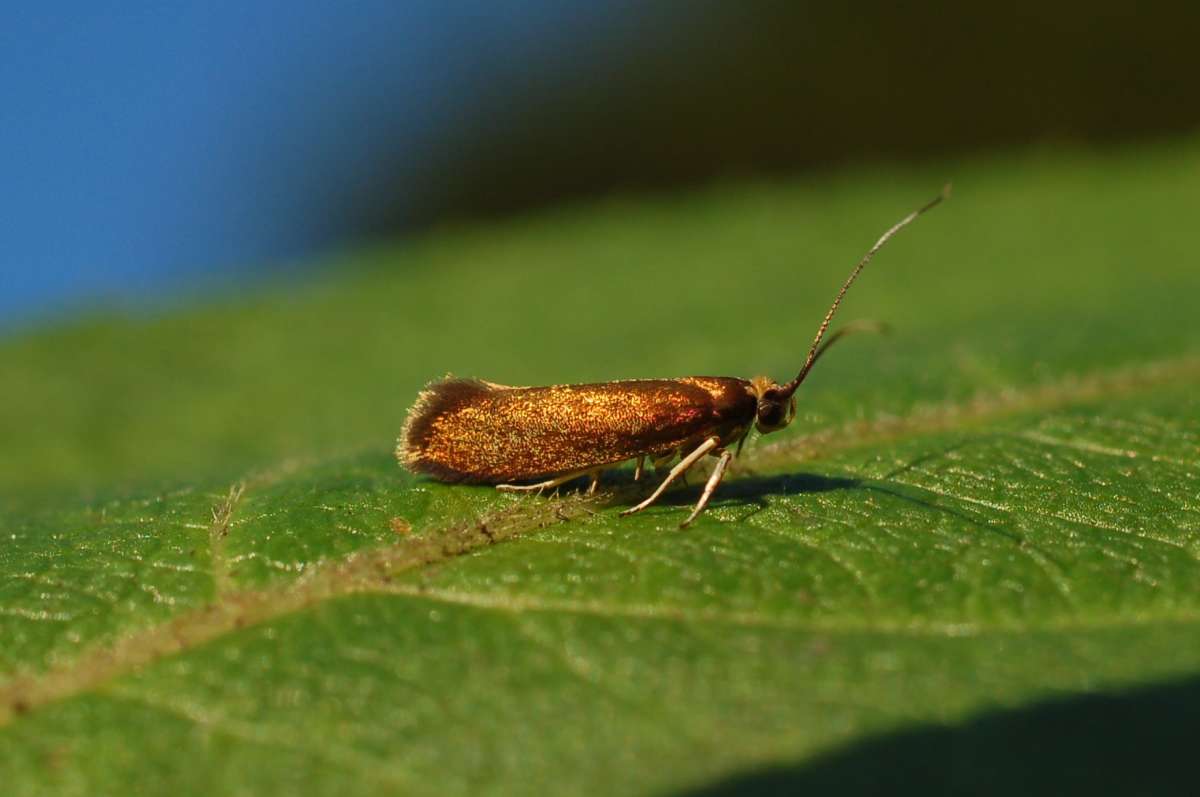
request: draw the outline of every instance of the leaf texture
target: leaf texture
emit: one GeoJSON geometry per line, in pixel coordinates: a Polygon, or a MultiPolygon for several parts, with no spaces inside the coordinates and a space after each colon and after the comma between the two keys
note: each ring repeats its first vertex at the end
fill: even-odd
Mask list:
{"type": "Polygon", "coordinates": [[[0,428],[12,451],[0,468],[0,769],[9,794],[747,793],[899,790],[1060,793],[1138,786],[1158,793],[1187,791],[1186,757],[1169,755],[1200,708],[1200,280],[1184,221],[1200,201],[1195,141],[1102,155],[1073,153],[959,164],[956,197],[881,255],[847,302],[848,312],[887,318],[900,330],[890,339],[848,344],[803,386],[799,418],[787,432],[751,441],[706,516],[678,531],[696,484],[632,519],[616,515],[643,491],[626,470],[609,474],[601,495],[511,496],[483,487],[447,486],[403,473],[390,455],[403,413],[421,384],[448,371],[518,384],[761,370],[788,376],[839,278],[877,231],[940,183],[925,172],[841,176],[818,185],[728,188],[670,203],[623,203],[429,238],[400,251],[360,254],[339,277],[295,291],[188,309],[164,318],[89,320],[4,343],[0,379],[28,387],[0,404],[0,428]]]}

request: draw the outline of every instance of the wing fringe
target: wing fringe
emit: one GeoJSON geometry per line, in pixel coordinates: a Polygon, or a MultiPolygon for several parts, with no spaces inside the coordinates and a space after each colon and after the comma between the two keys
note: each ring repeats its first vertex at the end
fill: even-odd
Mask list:
{"type": "Polygon", "coordinates": [[[461,481],[468,478],[468,474],[447,468],[442,464],[425,457],[425,450],[434,421],[439,417],[458,408],[483,394],[491,393],[502,386],[476,379],[447,377],[441,380],[429,383],[420,393],[408,412],[394,453],[400,463],[414,473],[426,473],[446,481],[461,481]]]}

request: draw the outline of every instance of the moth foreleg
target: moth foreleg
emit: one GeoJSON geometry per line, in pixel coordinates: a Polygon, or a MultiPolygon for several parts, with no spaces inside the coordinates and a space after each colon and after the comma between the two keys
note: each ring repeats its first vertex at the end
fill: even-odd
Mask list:
{"type": "Polygon", "coordinates": [[[596,491],[600,480],[601,470],[594,470],[589,473],[590,482],[586,492],[587,495],[593,495],[596,491]]]}
{"type": "Polygon", "coordinates": [[[592,473],[590,470],[581,470],[554,477],[543,482],[527,485],[501,484],[496,485],[496,489],[503,492],[541,492],[547,489],[555,487],[570,481],[592,473]]]}
{"type": "Polygon", "coordinates": [[[673,467],[666,477],[649,497],[637,505],[621,513],[622,516],[632,514],[642,510],[651,505],[677,477],[687,470],[708,452],[719,444],[719,439],[715,437],[710,437],[703,442],[694,450],[673,467]]]}
{"type": "Polygon", "coordinates": [[[733,456],[730,451],[722,451],[716,465],[706,484],[701,497],[690,515],[680,525],[680,529],[688,526],[706,507],[720,482],[727,467],[733,456]]]}

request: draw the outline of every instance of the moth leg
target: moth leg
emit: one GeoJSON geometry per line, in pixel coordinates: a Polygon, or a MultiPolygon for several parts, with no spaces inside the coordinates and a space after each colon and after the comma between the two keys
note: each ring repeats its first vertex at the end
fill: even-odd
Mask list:
{"type": "Polygon", "coordinates": [[[590,479],[590,483],[585,494],[590,495],[595,494],[600,480],[601,470],[594,470],[589,473],[590,479]]]}
{"type": "Polygon", "coordinates": [[[715,490],[719,484],[728,465],[734,455],[728,451],[722,451],[716,465],[706,484],[700,499],[687,519],[680,524],[680,529],[688,526],[705,509],[715,490]]]}
{"type": "Polygon", "coordinates": [[[586,470],[581,470],[554,477],[543,482],[527,485],[501,484],[496,485],[496,489],[503,492],[538,492],[539,494],[546,489],[558,486],[567,482],[589,474],[592,471],[586,470]]]}
{"type": "Polygon", "coordinates": [[[669,473],[654,492],[646,499],[637,505],[621,513],[622,517],[642,510],[652,504],[679,475],[688,469],[707,453],[718,445],[719,441],[718,437],[710,437],[703,442],[694,450],[680,461],[669,473]]]}
{"type": "Polygon", "coordinates": [[[633,478],[635,482],[639,480],[643,473],[644,456],[639,456],[637,459],[634,476],[633,478]]]}

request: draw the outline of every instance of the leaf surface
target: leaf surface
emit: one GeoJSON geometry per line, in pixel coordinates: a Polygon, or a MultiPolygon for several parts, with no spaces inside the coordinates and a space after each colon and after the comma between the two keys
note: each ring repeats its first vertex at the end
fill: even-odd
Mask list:
{"type": "Polygon", "coordinates": [[[403,473],[390,454],[405,408],[423,382],[450,372],[518,384],[706,373],[791,375],[840,278],[876,234],[941,183],[927,170],[845,175],[816,184],[729,187],[669,202],[611,204],[432,236],[402,249],[364,253],[307,287],[137,319],[92,319],[4,343],[0,381],[23,385],[0,404],[0,431],[12,452],[0,469],[0,768],[9,794],[224,793],[742,793],[783,788],[869,792],[902,787],[978,792],[1093,790],[1125,783],[1171,791],[1187,773],[1167,754],[1200,706],[1200,331],[1196,322],[1200,279],[1186,230],[1200,194],[1195,141],[1107,154],[1071,153],[956,164],[957,196],[882,252],[847,301],[846,317],[885,317],[898,331],[889,338],[848,343],[822,362],[802,391],[800,416],[786,432],[751,441],[707,514],[684,532],[675,528],[698,493],[694,482],[637,517],[616,518],[643,490],[626,470],[609,474],[601,496],[514,497],[483,487],[449,487],[403,473]],[[1151,774],[1129,762],[1142,754],[1162,757],[1151,774]]]}

